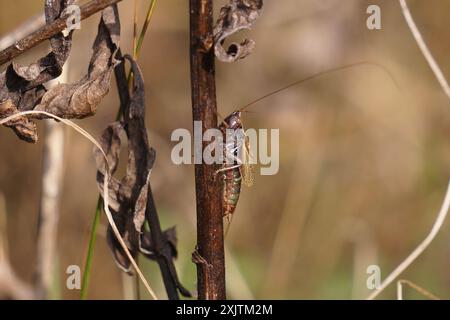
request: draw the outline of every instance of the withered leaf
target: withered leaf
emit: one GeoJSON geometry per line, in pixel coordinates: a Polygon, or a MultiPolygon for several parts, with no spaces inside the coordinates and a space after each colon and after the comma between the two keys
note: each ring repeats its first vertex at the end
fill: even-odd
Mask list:
{"type": "Polygon", "coordinates": [[[117,62],[115,56],[119,47],[120,31],[120,22],[117,6],[110,6],[103,10],[97,36],[93,46],[93,53],[88,70],[88,74],[81,79],[71,84],[59,84],[44,94],[40,102],[34,109],[51,113],[60,117],[69,119],[73,118],[80,119],[94,115],[101,100],[109,91],[111,77],[117,62]]]}
{"type": "MultiPolygon", "coordinates": [[[[125,131],[121,122],[114,122],[105,129],[99,141],[102,148],[106,153],[108,164],[111,174],[114,174],[117,168],[121,144],[120,134],[125,131]]],[[[120,181],[113,176],[109,178],[109,185],[108,187],[109,191],[110,208],[115,212],[119,211],[120,205],[118,201],[118,194],[120,186],[120,181]]],[[[99,184],[99,188],[102,188],[104,182],[104,178],[106,167],[105,161],[103,155],[99,149],[95,148],[94,151],[94,156],[96,161],[96,165],[98,170],[97,175],[97,180],[99,184]]]]}
{"type": "MultiPolygon", "coordinates": [[[[109,168],[112,174],[116,171],[118,163],[120,150],[121,146],[121,142],[120,135],[125,131],[121,122],[114,122],[107,127],[104,131],[99,141],[100,144],[105,152],[107,156],[107,160],[109,168]]],[[[101,152],[96,148],[94,152],[97,167],[102,174],[104,174],[105,168],[104,158],[101,152]]]]}
{"type": "MultiPolygon", "coordinates": [[[[117,266],[125,272],[129,274],[133,274],[133,270],[130,261],[116,237],[110,225],[107,230],[107,242],[113,254],[113,256],[117,266]]],[[[126,217],[115,212],[114,217],[114,221],[123,239],[133,258],[135,258],[138,252],[135,245],[130,242],[130,236],[128,231],[130,226],[127,222],[126,217]]]]}
{"type": "MultiPolygon", "coordinates": [[[[138,66],[130,57],[125,57],[130,60],[134,76],[134,89],[129,102],[124,111],[124,120],[120,123],[114,123],[107,127],[102,136],[100,143],[107,154],[108,163],[114,174],[118,163],[121,143],[120,132],[125,131],[128,141],[128,158],[126,175],[120,180],[112,176],[108,191],[111,201],[110,208],[113,212],[113,218],[132,255],[141,250],[141,236],[143,230],[151,170],[156,156],[155,151],[149,146],[145,122],[145,95],[143,78],[138,66]]],[[[109,226],[108,231],[108,242],[112,250],[117,264],[127,272],[131,272],[131,265],[109,226]]],[[[97,179],[99,190],[103,190],[105,164],[102,155],[96,149],[94,153],[97,161],[97,179]]]]}
{"type": "Polygon", "coordinates": [[[216,57],[223,62],[234,62],[247,56],[251,53],[255,46],[255,42],[250,39],[244,39],[240,44],[236,43],[231,43],[226,50],[223,46],[226,38],[239,31],[245,29],[250,29],[251,27],[259,17],[263,6],[263,0],[230,0],[228,4],[223,7],[220,12],[219,18],[214,29],[214,48],[216,57]]]}
{"type": "MultiPolygon", "coordinates": [[[[170,245],[171,257],[176,259],[178,255],[177,244],[177,240],[176,227],[171,227],[163,232],[164,240],[170,245]]],[[[155,259],[153,252],[154,252],[153,242],[152,241],[150,232],[144,232],[141,237],[141,252],[151,259],[155,259]]]]}
{"type": "MultiPolygon", "coordinates": [[[[41,99],[45,92],[45,88],[43,84],[57,77],[61,74],[63,66],[69,55],[72,41],[72,33],[69,33],[66,38],[63,33],[59,33],[50,39],[51,52],[36,62],[28,66],[21,66],[13,62],[8,66],[4,72],[0,74],[0,118],[6,117],[21,111],[25,111],[33,109],[36,103],[41,99]]],[[[26,117],[20,117],[4,125],[12,128],[19,137],[24,140],[30,142],[37,142],[36,126],[26,117]]],[[[45,2],[45,16],[47,24],[55,21],[74,0],[49,0],[45,2]]]]}
{"type": "MultiPolygon", "coordinates": [[[[61,74],[62,68],[69,55],[71,43],[71,33],[66,37],[61,33],[51,39],[52,52],[48,55],[29,67],[21,67],[14,63],[10,64],[4,73],[0,74],[0,117],[8,116],[21,111],[30,110],[45,111],[66,119],[76,118],[80,119],[93,115],[103,97],[108,93],[112,74],[117,62],[114,57],[119,47],[120,31],[120,21],[117,6],[110,6],[103,10],[102,15],[98,29],[98,33],[93,46],[93,53],[89,66],[87,75],[74,83],[57,85],[47,91],[43,84],[55,78],[61,74]]],[[[13,128],[19,138],[29,142],[36,142],[38,138],[35,125],[29,118],[46,118],[42,115],[29,116],[17,118],[14,122],[10,122],[5,125],[13,128]]],[[[46,16],[48,23],[59,17],[68,5],[72,4],[75,0],[47,0],[46,5],[46,16]]]]}
{"type": "Polygon", "coordinates": [[[145,221],[145,213],[147,205],[148,188],[149,186],[150,181],[151,171],[149,171],[145,185],[142,187],[138,197],[136,201],[134,215],[133,220],[135,228],[135,229],[139,231],[142,230],[143,225],[145,221]]]}
{"type": "MultiPolygon", "coordinates": [[[[107,153],[108,164],[115,171],[118,161],[120,146],[120,131],[125,130],[128,141],[128,157],[126,175],[120,182],[115,178],[108,191],[111,198],[115,200],[110,208],[113,213],[113,218],[133,257],[140,253],[144,254],[147,258],[157,260],[161,267],[167,271],[163,273],[164,281],[171,281],[182,295],[190,297],[190,293],[179,281],[173,261],[177,256],[177,243],[175,227],[161,233],[159,221],[153,199],[150,183],[151,172],[156,156],[155,150],[150,148],[145,123],[145,97],[144,82],[137,63],[127,54],[124,58],[130,61],[134,80],[131,92],[127,89],[124,65],[119,65],[116,74],[121,99],[123,119],[120,124],[114,123],[105,130],[101,141],[103,148],[107,153]],[[144,223],[147,219],[151,232],[145,230],[144,223]]],[[[109,226],[108,231],[108,242],[118,267],[131,274],[131,266],[126,255],[109,226]]],[[[105,164],[103,158],[97,153],[97,161],[98,171],[97,178],[99,190],[103,190],[105,164]]]]}
{"type": "Polygon", "coordinates": [[[129,148],[127,169],[127,173],[121,185],[120,194],[123,198],[131,200],[135,205],[134,217],[133,220],[136,225],[136,229],[140,231],[145,217],[145,208],[146,208],[149,177],[156,157],[156,153],[154,149],[150,148],[145,123],[145,94],[144,83],[141,72],[137,64],[128,56],[124,57],[130,61],[134,77],[134,87],[129,104],[124,113],[124,120],[129,142],[129,148]]]}
{"type": "MultiPolygon", "coordinates": [[[[11,127],[17,135],[26,141],[30,142],[34,142],[37,140],[36,131],[36,126],[33,122],[29,121],[27,117],[23,116],[13,119],[4,125],[10,127],[11,127]]],[[[10,116],[18,112],[17,108],[11,100],[7,100],[0,104],[0,118],[5,118],[10,116]]]]}

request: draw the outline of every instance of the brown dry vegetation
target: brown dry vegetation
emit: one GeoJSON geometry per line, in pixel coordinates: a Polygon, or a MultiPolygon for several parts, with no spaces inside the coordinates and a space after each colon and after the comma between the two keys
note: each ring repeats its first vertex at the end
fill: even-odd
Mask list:
{"type": "MultiPolygon", "coordinates": [[[[441,204],[450,174],[450,111],[448,98],[443,94],[408,30],[397,2],[353,0],[342,1],[285,0],[267,1],[262,16],[250,34],[258,45],[250,57],[234,64],[218,64],[217,79],[219,113],[225,115],[251,100],[283,85],[320,71],[356,61],[367,60],[381,64],[391,72],[399,87],[380,68],[365,66],[328,75],[272,97],[251,108],[254,113],[244,115],[246,128],[280,128],[280,172],[274,176],[257,176],[254,187],[243,190],[226,245],[233,256],[227,258],[228,288],[231,298],[271,298],[363,298],[367,296],[365,266],[380,263],[383,276],[387,275],[427,233],[441,204]],[[366,9],[369,4],[381,5],[383,31],[368,31],[365,25],[366,9]]],[[[177,225],[179,236],[179,257],[177,264],[182,280],[192,290],[195,286],[195,267],[190,261],[195,242],[195,198],[192,166],[175,166],[170,159],[170,133],[177,128],[191,128],[188,28],[188,6],[186,0],[159,1],[139,60],[147,86],[147,115],[150,143],[158,152],[152,178],[153,191],[164,226],[177,225]]],[[[19,141],[11,131],[2,127],[0,131],[0,192],[5,196],[11,260],[18,276],[31,283],[35,256],[35,238],[40,189],[42,143],[32,145],[19,141]]],[[[66,265],[83,265],[90,227],[98,195],[95,179],[96,170],[91,145],[74,133],[67,131],[65,174],[58,245],[59,273],[56,277],[64,283],[66,265]]],[[[403,276],[419,284],[442,298],[449,298],[450,234],[447,223],[435,242],[403,276]]],[[[448,14],[450,2],[436,0],[420,1],[408,1],[418,26],[445,74],[450,75],[448,14]]],[[[95,299],[122,298],[121,275],[114,263],[106,244],[103,227],[98,238],[89,297],[95,299]]],[[[98,19],[90,18],[82,23],[82,31],[75,33],[68,80],[78,80],[86,71],[98,19]]],[[[42,10],[41,1],[18,0],[0,0],[0,36],[42,10]]],[[[96,137],[114,117],[118,106],[117,93],[114,86],[102,103],[96,116],[78,123],[96,137]]],[[[132,1],[119,3],[123,27],[121,43],[123,52],[131,52],[132,18],[132,1]]],[[[144,267],[161,296],[163,290],[156,267],[146,263],[144,267]]],[[[34,61],[46,51],[46,44],[17,59],[24,63],[34,61]]],[[[79,292],[61,289],[60,298],[78,299],[79,292]]],[[[382,296],[393,299],[393,285],[382,296]]],[[[140,0],[140,12],[145,12],[146,4],[140,0]]]]}

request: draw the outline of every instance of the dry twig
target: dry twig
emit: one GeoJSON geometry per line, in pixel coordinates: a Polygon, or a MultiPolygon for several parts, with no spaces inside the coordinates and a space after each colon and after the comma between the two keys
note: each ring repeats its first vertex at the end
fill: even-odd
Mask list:
{"type": "Polygon", "coordinates": [[[412,34],[427,62],[432,70],[442,89],[446,95],[450,98],[450,88],[446,79],[438,64],[435,60],[433,56],[425,42],[419,30],[416,25],[406,2],[406,0],[399,0],[402,10],[404,16],[407,24],[412,34]]]}
{"type": "Polygon", "coordinates": [[[425,289],[408,280],[399,280],[397,283],[397,299],[399,300],[403,300],[403,285],[406,285],[410,287],[417,292],[427,298],[433,300],[440,300],[439,298],[425,289]]]}
{"type": "MultiPolygon", "coordinates": [[[[226,298],[225,281],[224,240],[223,236],[222,195],[221,179],[215,178],[215,172],[218,168],[217,165],[196,164],[195,169],[197,216],[197,244],[196,257],[200,256],[203,259],[196,259],[197,266],[198,294],[198,299],[209,299],[213,300],[226,298]]],[[[211,128],[217,128],[217,112],[215,78],[215,68],[214,53],[211,49],[213,42],[213,5],[212,0],[190,0],[190,46],[191,68],[192,106],[194,121],[201,121],[203,132],[211,128]]],[[[207,146],[205,141],[201,149],[196,151],[198,156],[202,156],[201,152],[207,146]]]]}
{"type": "MultiPolygon", "coordinates": [[[[67,26],[67,20],[68,16],[65,15],[51,23],[46,25],[20,40],[15,42],[14,44],[5,49],[0,52],[0,65],[2,65],[41,43],[63,31],[67,26]]],[[[80,7],[81,20],[83,20],[113,4],[120,2],[121,0],[93,0],[80,7]]]]}
{"type": "Polygon", "coordinates": [[[366,299],[373,300],[389,285],[407,268],[417,259],[430,244],[434,239],[441,228],[444,222],[449,210],[450,206],[450,181],[449,183],[446,194],[441,208],[434,224],[430,232],[424,240],[414,249],[412,253],[391,272],[381,284],[380,287],[373,291],[373,293],[366,299]]]}

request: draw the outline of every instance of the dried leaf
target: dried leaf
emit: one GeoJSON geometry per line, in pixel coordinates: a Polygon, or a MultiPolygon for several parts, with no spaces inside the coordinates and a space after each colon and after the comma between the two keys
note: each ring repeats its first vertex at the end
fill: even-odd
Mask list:
{"type": "Polygon", "coordinates": [[[239,31],[245,29],[250,29],[257,19],[259,18],[263,4],[263,0],[230,0],[228,4],[222,8],[216,25],[214,29],[214,38],[215,54],[218,59],[223,62],[234,62],[245,57],[251,53],[255,46],[255,42],[250,39],[244,39],[240,44],[236,43],[231,43],[226,50],[223,46],[223,44],[226,38],[239,31]]]}
{"type": "MultiPolygon", "coordinates": [[[[110,225],[107,230],[107,242],[112,252],[117,266],[125,272],[129,274],[133,274],[132,266],[130,261],[119,242],[110,225]]],[[[115,215],[114,217],[114,221],[128,248],[133,258],[137,257],[137,251],[135,247],[134,249],[129,239],[129,235],[127,231],[127,224],[123,216],[115,215]]]]}
{"type": "MultiPolygon", "coordinates": [[[[122,124],[119,122],[114,122],[105,129],[101,137],[99,142],[103,150],[105,150],[106,155],[111,174],[115,173],[118,164],[121,145],[120,135],[124,130],[122,124]]],[[[119,211],[120,205],[118,199],[118,195],[120,186],[120,182],[114,177],[110,177],[110,182],[108,188],[110,203],[110,208],[115,212],[119,211]]],[[[98,186],[100,191],[103,190],[103,186],[106,166],[102,152],[96,147],[94,150],[94,155],[98,169],[97,176],[98,186]]]]}
{"type": "Polygon", "coordinates": [[[136,230],[140,232],[142,229],[143,225],[145,221],[145,213],[147,205],[147,200],[149,183],[150,181],[151,171],[149,171],[145,185],[142,187],[137,200],[136,201],[134,215],[133,220],[135,227],[136,230]]]}
{"type": "MultiPolygon", "coordinates": [[[[128,140],[128,163],[125,177],[119,181],[115,178],[111,179],[109,193],[112,200],[110,208],[114,213],[115,222],[130,251],[134,256],[141,248],[141,236],[143,230],[151,170],[156,156],[155,151],[149,146],[145,122],[145,95],[142,75],[137,65],[128,55],[124,57],[130,60],[134,75],[134,89],[129,102],[124,111],[124,118],[123,123],[114,123],[106,128],[102,136],[101,142],[103,149],[107,150],[108,163],[114,170],[117,166],[121,143],[120,138],[120,132],[124,129],[128,140]]],[[[108,241],[116,261],[123,270],[130,272],[131,267],[126,256],[113,234],[108,230],[111,236],[108,241]]],[[[97,177],[98,186],[101,191],[103,187],[105,162],[96,154],[98,172],[97,177]]]]}
{"type": "MultiPolygon", "coordinates": [[[[114,122],[105,129],[99,141],[103,149],[107,155],[108,166],[111,173],[115,173],[118,163],[121,144],[120,134],[124,132],[123,124],[119,122],[114,122]]],[[[105,163],[104,158],[101,152],[97,149],[94,149],[94,154],[97,166],[103,174],[105,170],[105,163]]]]}
{"type": "Polygon", "coordinates": [[[122,183],[122,187],[120,191],[121,197],[128,198],[137,205],[134,212],[134,219],[138,231],[140,232],[145,215],[145,211],[147,199],[149,176],[156,157],[155,149],[150,148],[145,125],[145,96],[144,83],[141,72],[138,66],[129,56],[124,56],[130,61],[134,76],[134,87],[129,106],[125,111],[124,120],[126,124],[126,129],[129,142],[127,173],[122,183]]]}
{"type": "Polygon", "coordinates": [[[43,96],[41,102],[36,106],[36,110],[49,112],[63,118],[72,118],[81,119],[95,114],[97,107],[103,98],[109,91],[110,83],[114,68],[118,62],[114,57],[119,47],[120,29],[120,22],[117,7],[111,6],[103,10],[97,36],[93,46],[93,55],[89,65],[88,74],[80,80],[70,84],[60,84],[54,87],[43,96]]]}
{"type": "Polygon", "coordinates": [[[130,197],[130,193],[137,195],[139,191],[138,189],[145,185],[148,174],[153,166],[155,158],[155,151],[149,145],[145,123],[145,96],[144,83],[140,69],[137,65],[129,56],[125,56],[126,59],[130,60],[134,76],[134,86],[133,93],[131,97],[129,105],[125,108],[124,115],[125,126],[129,142],[129,148],[127,170],[126,176],[122,184],[127,187],[122,190],[123,197],[130,197]]]}
{"type": "MultiPolygon", "coordinates": [[[[26,110],[45,111],[66,119],[79,119],[94,115],[102,99],[108,92],[113,71],[118,62],[114,57],[119,48],[120,30],[120,23],[118,11],[116,6],[110,6],[103,10],[97,36],[93,46],[93,52],[87,75],[74,83],[57,85],[48,91],[42,84],[56,77],[61,73],[62,67],[68,56],[71,42],[71,35],[65,38],[62,34],[58,35],[51,39],[52,52],[36,64],[26,67],[20,67],[13,63],[0,76],[0,116],[26,110]]],[[[26,141],[37,142],[36,126],[26,118],[18,118],[15,124],[8,123],[7,125],[13,128],[20,138],[26,141]]],[[[67,5],[73,3],[73,0],[50,0],[45,3],[50,7],[48,17],[57,12],[61,13],[67,5]]],[[[46,116],[34,116],[40,119],[46,116]]]]}
{"type": "MultiPolygon", "coordinates": [[[[187,297],[191,296],[190,292],[180,284],[173,261],[177,256],[175,227],[163,232],[162,238],[157,238],[158,244],[154,247],[151,236],[161,237],[161,233],[152,234],[144,229],[144,223],[147,218],[149,222],[159,223],[156,211],[151,209],[153,207],[150,183],[151,171],[157,154],[149,145],[145,123],[145,97],[144,82],[137,63],[127,54],[124,58],[130,61],[133,73],[134,87],[130,94],[127,87],[119,85],[123,92],[119,92],[121,97],[127,97],[121,100],[124,106],[123,115],[123,121],[120,127],[125,129],[128,141],[128,158],[126,174],[119,184],[108,192],[117,198],[117,208],[110,207],[114,212],[114,220],[122,237],[126,240],[127,247],[134,257],[140,252],[150,259],[165,260],[166,271],[165,276],[170,276],[181,294],[187,297]]],[[[108,150],[107,158],[115,168],[119,159],[120,137],[116,123],[106,129],[101,142],[107,144],[104,148],[108,150]]],[[[131,273],[131,267],[123,250],[109,228],[108,233],[108,242],[116,262],[122,270],[131,273]]],[[[97,180],[101,190],[103,186],[103,178],[102,173],[105,163],[97,160],[98,170],[97,180]]],[[[122,73],[116,73],[118,82],[123,84],[125,80],[124,69],[122,64],[122,73]]],[[[152,232],[156,226],[151,224],[152,232]]]]}
{"type": "Polygon", "coordinates": [[[177,244],[178,241],[177,236],[176,229],[177,228],[173,227],[164,232],[166,239],[170,245],[173,259],[178,257],[177,244]]]}
{"type": "MultiPolygon", "coordinates": [[[[177,247],[177,241],[176,228],[172,227],[163,232],[164,242],[167,242],[170,246],[170,253],[172,258],[177,258],[178,254],[177,247]]],[[[154,247],[150,232],[144,232],[141,237],[141,252],[149,258],[155,260],[154,250],[155,252],[154,247]]]]}
{"type": "MultiPolygon", "coordinates": [[[[50,39],[51,52],[37,62],[28,66],[21,66],[13,62],[7,68],[4,72],[0,74],[0,117],[5,117],[21,111],[25,111],[33,109],[36,103],[41,99],[45,92],[45,88],[43,84],[57,77],[61,74],[63,66],[69,55],[71,47],[72,37],[72,33],[69,33],[66,38],[61,32],[50,39]]],[[[29,142],[37,142],[36,126],[25,117],[21,117],[5,125],[11,127],[20,138],[29,142]]],[[[68,5],[74,3],[74,0],[49,0],[45,2],[45,16],[48,24],[58,19],[68,5]]]]}
{"type": "MultiPolygon", "coordinates": [[[[36,126],[33,122],[29,121],[27,117],[22,116],[5,124],[5,126],[11,127],[17,135],[26,141],[30,142],[34,142],[37,140],[36,131],[36,126]]],[[[6,118],[18,112],[18,110],[11,100],[7,100],[3,103],[0,103],[0,118],[6,118]]]]}

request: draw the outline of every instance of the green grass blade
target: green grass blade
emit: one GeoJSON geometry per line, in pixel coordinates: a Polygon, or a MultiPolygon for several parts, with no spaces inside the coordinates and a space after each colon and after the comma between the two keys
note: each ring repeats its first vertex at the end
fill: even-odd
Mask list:
{"type": "Polygon", "coordinates": [[[149,24],[153,15],[154,10],[157,0],[151,0],[147,13],[145,22],[141,30],[140,36],[135,49],[136,59],[140,56],[139,55],[149,24]]]}
{"type": "Polygon", "coordinates": [[[100,223],[101,212],[102,208],[102,200],[100,196],[98,199],[96,211],[91,230],[88,250],[85,265],[82,282],[82,285],[80,295],[80,300],[87,300],[89,282],[90,278],[92,263],[97,235],[97,230],[100,223]]]}

